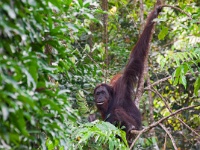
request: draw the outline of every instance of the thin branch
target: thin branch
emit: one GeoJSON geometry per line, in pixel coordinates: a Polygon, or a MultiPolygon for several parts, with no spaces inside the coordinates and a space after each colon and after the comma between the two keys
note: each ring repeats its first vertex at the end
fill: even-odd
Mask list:
{"type": "Polygon", "coordinates": [[[82,49],[82,47],[79,43],[81,42],[76,41],[78,46],[80,46],[80,48],[84,51],[82,52],[86,52],[85,53],[96,66],[100,67],[98,63],[92,58],[88,52],[87,53],[83,47],[82,49]]]}
{"type": "Polygon", "coordinates": [[[189,18],[190,19],[192,19],[191,15],[179,8],[174,6],[168,5],[163,5],[160,7],[169,7],[177,10],[181,12],[182,13],[186,14],[189,18]]]}
{"type": "MultiPolygon", "coordinates": [[[[144,13],[143,0],[140,0],[140,20],[141,30],[139,31],[142,31],[144,27],[144,13]]],[[[141,33],[140,32],[140,34],[141,34],[141,33]]]]}
{"type": "MultiPolygon", "coordinates": [[[[105,70],[105,78],[106,76],[105,81],[106,83],[108,76],[108,67],[109,63],[108,56],[108,13],[104,13],[103,16],[103,32],[102,36],[103,42],[105,46],[105,53],[106,57],[105,59],[106,63],[105,70]]],[[[102,10],[107,12],[108,10],[108,0],[102,0],[102,10]]]]}
{"type": "MultiPolygon", "coordinates": [[[[155,82],[150,85],[149,85],[143,89],[147,90],[151,89],[149,88],[151,87],[159,84],[160,83],[165,81],[171,78],[172,78],[172,76],[168,76],[168,77],[163,78],[155,82]]],[[[195,71],[197,72],[189,73],[184,74],[186,75],[198,74],[197,75],[199,74],[199,71],[195,71]]]]}
{"type": "Polygon", "coordinates": [[[163,45],[162,47],[166,47],[173,44],[181,39],[176,39],[172,41],[170,41],[170,42],[163,45]]]}
{"type": "MultiPolygon", "coordinates": [[[[154,120],[153,111],[154,113],[153,100],[152,95],[152,91],[149,90],[148,93],[149,107],[149,112],[150,116],[149,114],[150,119],[150,123],[156,122],[154,120]]],[[[154,128],[152,128],[149,132],[151,136],[157,137],[156,136],[156,134],[154,128]]],[[[154,142],[153,144],[153,148],[156,150],[160,150],[159,149],[157,142],[154,142]]],[[[150,78],[148,74],[147,79],[147,85],[150,85],[150,78]]]]}
{"type": "MultiPolygon", "coordinates": [[[[171,113],[172,113],[172,109],[171,111],[170,107],[164,97],[154,88],[149,90],[155,93],[162,99],[165,104],[165,105],[169,111],[171,113]]],[[[190,127],[183,121],[177,116],[175,117],[184,125],[192,132],[198,136],[200,137],[200,136],[195,130],[190,127]]]]}
{"type": "Polygon", "coordinates": [[[172,142],[173,146],[175,150],[178,150],[176,145],[175,142],[174,138],[173,137],[168,130],[163,124],[159,123],[159,125],[163,128],[170,138],[172,142]]]}
{"type": "Polygon", "coordinates": [[[146,88],[145,86],[145,90],[150,88],[151,87],[156,85],[169,79],[173,77],[172,76],[168,76],[168,77],[163,78],[155,82],[150,85],[149,84],[146,88]]]}
{"type": "Polygon", "coordinates": [[[189,130],[195,134],[200,138],[200,134],[198,134],[195,130],[190,127],[182,120],[178,117],[176,117],[182,124],[186,126],[189,130]]]}
{"type": "MultiPolygon", "coordinates": [[[[152,91],[148,90],[148,94],[149,104],[150,111],[149,109],[150,117],[150,123],[153,123],[154,122],[153,111],[154,111],[153,104],[152,91]]],[[[148,75],[147,80],[147,84],[149,87],[150,83],[150,78],[148,75]]]]}
{"type": "Polygon", "coordinates": [[[132,134],[138,134],[136,138],[134,140],[130,147],[131,150],[138,139],[139,139],[140,135],[148,131],[152,128],[153,128],[158,125],[159,125],[159,123],[163,122],[163,121],[168,119],[168,118],[173,116],[185,110],[191,109],[196,107],[200,106],[200,105],[196,105],[198,106],[192,106],[184,107],[172,113],[168,116],[164,117],[157,121],[158,122],[153,123],[147,127],[143,129],[140,131],[136,130],[132,130],[131,133],[132,134]]]}
{"type": "Polygon", "coordinates": [[[165,105],[170,112],[171,113],[172,113],[172,109],[171,111],[169,104],[168,106],[167,102],[163,96],[153,87],[152,86],[153,90],[152,88],[151,91],[157,94],[163,101],[165,105]]]}
{"type": "Polygon", "coordinates": [[[165,139],[163,147],[163,150],[166,150],[167,140],[167,132],[165,135],[165,139]]]}
{"type": "Polygon", "coordinates": [[[157,126],[157,125],[170,117],[171,117],[185,110],[191,109],[196,107],[200,106],[200,105],[196,105],[198,106],[192,106],[184,107],[172,113],[168,116],[164,117],[157,121],[158,122],[153,123],[146,128],[145,132],[154,127],[157,126]]]}
{"type": "MultiPolygon", "coordinates": [[[[143,128],[145,129],[141,130],[137,136],[132,143],[130,147],[130,150],[132,149],[134,145],[141,135],[143,133],[149,130],[146,130],[146,128],[143,128]]],[[[132,131],[131,132],[132,134],[132,131]]],[[[135,132],[134,131],[134,133],[135,133],[135,132]]]]}

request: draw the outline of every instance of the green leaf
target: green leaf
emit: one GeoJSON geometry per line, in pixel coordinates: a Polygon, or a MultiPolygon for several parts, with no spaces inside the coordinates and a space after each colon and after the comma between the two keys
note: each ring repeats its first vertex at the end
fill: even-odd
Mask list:
{"type": "Polygon", "coordinates": [[[22,93],[21,95],[18,95],[17,100],[18,98],[21,102],[25,103],[23,104],[27,106],[27,109],[34,108],[35,107],[35,103],[34,103],[33,99],[31,99],[30,95],[22,93]]]}
{"type": "Polygon", "coordinates": [[[16,17],[16,13],[15,15],[14,9],[12,9],[9,5],[5,4],[3,4],[3,9],[7,12],[10,17],[10,18],[15,19],[16,17]]]}
{"type": "Polygon", "coordinates": [[[187,72],[189,68],[188,69],[188,64],[184,64],[180,66],[181,68],[181,74],[185,75],[187,72]]]}
{"type": "Polygon", "coordinates": [[[110,137],[109,140],[109,150],[113,150],[114,148],[114,143],[112,139],[110,137]]]}
{"type": "Polygon", "coordinates": [[[78,32],[78,29],[76,25],[69,23],[67,25],[68,28],[73,30],[74,32],[78,32]]]}
{"type": "Polygon", "coordinates": [[[180,74],[179,83],[183,84],[186,89],[186,87],[187,83],[185,75],[181,75],[180,74]]]}
{"type": "Polygon", "coordinates": [[[80,6],[83,7],[83,0],[78,0],[80,6]]]}
{"type": "Polygon", "coordinates": [[[194,85],[194,92],[196,96],[198,96],[198,92],[200,88],[200,77],[198,77],[195,82],[194,85]]]}
{"type": "Polygon", "coordinates": [[[176,62],[177,66],[180,66],[180,61],[178,56],[177,58],[176,54],[174,57],[173,55],[173,58],[176,62]]]}
{"type": "Polygon", "coordinates": [[[71,4],[72,0],[68,0],[64,1],[66,5],[66,10],[67,12],[71,4]]]}
{"type": "Polygon", "coordinates": [[[36,84],[33,78],[30,73],[29,73],[27,69],[23,68],[22,69],[23,73],[26,75],[27,79],[27,83],[28,87],[32,87],[32,90],[35,90],[36,88],[36,84]]]}
{"type": "Polygon", "coordinates": [[[168,28],[163,26],[162,29],[158,35],[159,40],[164,40],[165,37],[168,33],[168,28]]]}
{"type": "Polygon", "coordinates": [[[26,123],[23,115],[23,111],[21,110],[17,110],[19,111],[15,112],[15,116],[13,113],[12,115],[12,119],[16,119],[16,122],[15,123],[18,128],[24,136],[29,136],[29,134],[27,130],[26,129],[26,123]]]}
{"type": "Polygon", "coordinates": [[[9,111],[7,107],[5,105],[1,105],[2,114],[3,116],[3,120],[6,121],[7,120],[9,115],[9,111]]]}
{"type": "Polygon", "coordinates": [[[179,82],[179,77],[181,72],[181,68],[179,66],[175,71],[172,76],[174,86],[175,84],[176,86],[179,82]]]}
{"type": "Polygon", "coordinates": [[[57,0],[49,0],[47,1],[52,2],[50,3],[59,8],[61,8],[60,4],[62,4],[57,0]]]}
{"type": "Polygon", "coordinates": [[[92,14],[86,13],[84,14],[90,18],[88,19],[94,19],[94,16],[92,14]]]}

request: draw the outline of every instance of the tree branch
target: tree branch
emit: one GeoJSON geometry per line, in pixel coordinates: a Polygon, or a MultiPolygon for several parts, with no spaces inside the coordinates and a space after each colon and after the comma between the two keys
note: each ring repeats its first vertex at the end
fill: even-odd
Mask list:
{"type": "MultiPolygon", "coordinates": [[[[103,32],[102,36],[103,42],[105,46],[105,53],[106,57],[105,60],[106,64],[105,69],[105,78],[106,76],[105,80],[105,84],[106,83],[108,76],[108,68],[109,64],[108,55],[108,13],[104,13],[103,16],[103,32]]],[[[108,0],[102,0],[102,10],[107,12],[108,10],[108,0]]]]}
{"type": "MultiPolygon", "coordinates": [[[[170,107],[164,97],[154,88],[149,90],[155,93],[162,99],[165,104],[165,105],[169,111],[171,113],[172,113],[172,109],[171,111],[170,107]]],[[[176,117],[179,121],[180,122],[184,125],[195,134],[200,137],[200,136],[195,130],[190,127],[183,121],[177,116],[176,117]]]]}
{"type": "Polygon", "coordinates": [[[132,143],[130,147],[131,150],[138,139],[139,139],[140,135],[148,131],[152,128],[153,128],[158,125],[165,120],[169,119],[168,118],[173,116],[185,110],[191,109],[196,107],[200,106],[200,105],[196,105],[198,106],[192,106],[184,107],[172,113],[168,116],[164,117],[157,121],[158,122],[153,123],[147,127],[143,129],[140,131],[136,130],[132,130],[131,133],[132,134],[138,134],[137,136],[132,143]]]}
{"type": "Polygon", "coordinates": [[[169,7],[177,10],[181,12],[182,13],[186,14],[189,18],[191,20],[192,19],[191,15],[179,8],[174,6],[168,5],[163,5],[160,7],[169,7]]]}
{"type": "Polygon", "coordinates": [[[166,150],[167,140],[167,134],[165,134],[165,139],[164,143],[163,148],[162,150],[166,150]]]}
{"type": "Polygon", "coordinates": [[[178,150],[176,145],[175,142],[174,138],[173,137],[167,129],[163,124],[159,123],[159,125],[163,128],[170,138],[172,142],[173,146],[175,150],[178,150]]]}
{"type": "MultiPolygon", "coordinates": [[[[154,121],[154,117],[153,112],[154,114],[153,100],[152,95],[152,91],[149,90],[148,92],[149,106],[149,111],[150,123],[156,122],[154,121]]],[[[152,128],[149,132],[151,136],[157,137],[156,136],[156,134],[154,128],[152,128]]],[[[159,148],[157,142],[154,142],[153,145],[153,149],[158,150],[159,150],[159,148]]],[[[147,79],[147,84],[149,87],[150,83],[150,78],[148,74],[147,79]]]]}
{"type": "MultiPolygon", "coordinates": [[[[165,81],[171,78],[172,78],[172,76],[168,76],[168,77],[163,78],[151,84],[144,88],[144,90],[148,90],[152,87],[159,84],[160,83],[165,81]]],[[[197,71],[193,73],[187,73],[184,75],[190,75],[195,74],[196,75],[197,74],[198,76],[199,72],[200,71],[197,71]]]]}

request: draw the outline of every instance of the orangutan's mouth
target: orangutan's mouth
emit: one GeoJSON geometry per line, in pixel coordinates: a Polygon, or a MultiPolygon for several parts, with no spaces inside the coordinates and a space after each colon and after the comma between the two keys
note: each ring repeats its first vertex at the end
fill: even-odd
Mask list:
{"type": "Polygon", "coordinates": [[[97,105],[103,105],[105,103],[103,102],[98,102],[97,105]]]}

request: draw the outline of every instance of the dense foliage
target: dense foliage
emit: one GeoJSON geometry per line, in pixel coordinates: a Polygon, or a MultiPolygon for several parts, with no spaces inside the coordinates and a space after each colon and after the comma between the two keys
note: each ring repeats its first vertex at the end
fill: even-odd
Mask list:
{"type": "MultiPolygon", "coordinates": [[[[91,92],[96,80],[100,81],[101,72],[99,68],[89,60],[91,59],[87,56],[90,52],[89,46],[85,43],[80,42],[83,38],[90,35],[89,24],[91,21],[98,22],[92,15],[99,11],[96,3],[77,1],[57,1],[53,0],[29,1],[12,1],[2,0],[0,4],[1,19],[0,24],[1,29],[0,50],[1,55],[0,60],[0,80],[1,84],[0,99],[0,120],[0,135],[1,137],[0,148],[13,149],[30,149],[39,147],[43,149],[47,148],[54,149],[55,145],[62,149],[77,147],[77,137],[82,136],[75,132],[81,128],[80,134],[83,133],[84,125],[79,126],[82,121],[79,112],[73,107],[77,107],[75,99],[80,95],[79,93],[91,92]],[[91,4],[94,9],[89,9],[91,4]]],[[[93,49],[95,55],[101,51],[101,46],[97,45],[93,49]]],[[[101,60],[102,54],[92,58],[101,60]]],[[[103,133],[100,126],[95,128],[95,130],[99,129],[99,133],[103,133]]],[[[108,135],[117,130],[114,126],[113,131],[109,131],[108,135]]],[[[81,139],[79,143],[87,141],[81,139]]],[[[115,133],[120,136],[122,133],[115,133]]],[[[110,137],[115,138],[114,134],[110,137]]],[[[107,140],[107,137],[102,140],[107,140]]]]}
{"type": "MultiPolygon", "coordinates": [[[[96,84],[109,78],[121,70],[127,61],[130,50],[138,38],[141,24],[139,2],[109,0],[108,7],[109,52],[107,57],[102,40],[102,14],[106,13],[101,10],[100,1],[89,0],[0,0],[0,7],[0,149],[98,149],[128,149],[125,137],[125,132],[110,124],[102,121],[88,123],[87,116],[96,111],[93,102],[93,89],[96,84]],[[104,61],[109,56],[109,73],[106,77],[105,70],[108,66],[104,61]]],[[[192,105],[200,105],[199,98],[200,78],[199,74],[200,54],[200,5],[198,0],[176,2],[166,1],[167,4],[180,7],[184,12],[170,8],[165,8],[157,22],[150,53],[149,66],[149,75],[152,84],[160,79],[171,76],[168,80],[161,82],[154,87],[163,97],[159,97],[156,93],[150,93],[154,100],[154,119],[157,120],[170,114],[162,99],[166,100],[172,111],[192,105]]],[[[197,136],[175,118],[171,118],[163,122],[176,140],[177,146],[183,149],[196,149],[200,146],[197,136]]],[[[137,144],[138,149],[151,149],[155,143],[161,148],[166,139],[168,143],[168,150],[173,148],[170,138],[165,138],[165,132],[158,126],[156,130],[157,135],[144,134],[139,140],[137,144]]],[[[182,112],[179,117],[195,131],[199,132],[200,121],[199,114],[199,107],[182,112]]],[[[149,109],[151,109],[148,99],[149,95],[145,92],[140,102],[140,106],[143,116],[143,125],[147,126],[151,123],[149,109]]],[[[148,0],[143,3],[144,9],[143,15],[145,19],[155,2],[148,0]]]]}

